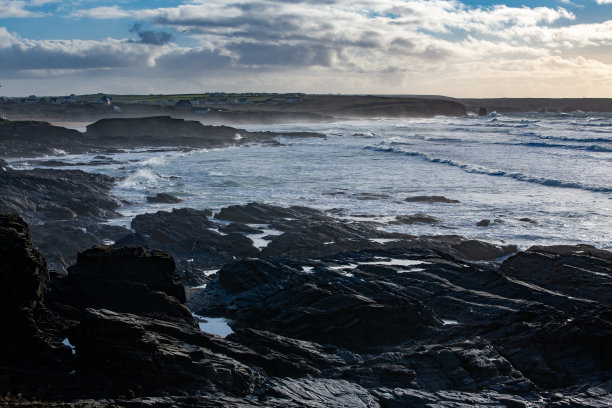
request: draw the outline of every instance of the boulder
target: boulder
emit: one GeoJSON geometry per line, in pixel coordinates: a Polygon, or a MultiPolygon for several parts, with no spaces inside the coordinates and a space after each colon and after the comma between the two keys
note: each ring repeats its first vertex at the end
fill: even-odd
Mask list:
{"type": "Polygon", "coordinates": [[[435,203],[459,203],[460,201],[458,200],[450,199],[443,196],[411,196],[413,197],[409,197],[404,200],[406,202],[414,202],[435,203]]]}
{"type": "Polygon", "coordinates": [[[77,263],[68,269],[70,282],[74,282],[82,296],[78,301],[83,307],[104,308],[119,312],[125,312],[166,319],[179,319],[195,326],[193,318],[187,308],[180,303],[185,302],[185,291],[178,279],[173,258],[163,251],[152,251],[139,247],[112,248],[107,246],[97,246],[78,254],[77,263]]]}
{"type": "Polygon", "coordinates": [[[154,196],[147,196],[146,198],[147,202],[152,203],[163,203],[170,204],[179,203],[183,201],[183,200],[167,193],[158,193],[154,196]]]}

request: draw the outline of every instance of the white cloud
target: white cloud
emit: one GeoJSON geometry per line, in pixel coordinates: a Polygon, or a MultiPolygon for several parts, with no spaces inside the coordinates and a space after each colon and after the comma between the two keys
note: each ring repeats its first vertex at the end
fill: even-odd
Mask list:
{"type": "Polygon", "coordinates": [[[79,18],[106,19],[126,18],[134,16],[132,12],[125,10],[116,5],[114,6],[107,6],[88,9],[77,10],[72,12],[68,17],[79,18]]]}
{"type": "Polygon", "coordinates": [[[35,12],[30,11],[26,9],[28,3],[24,1],[8,0],[0,0],[0,18],[14,18],[37,17],[41,17],[45,15],[43,13],[35,12]]]}
{"type": "Polygon", "coordinates": [[[612,0],[596,0],[597,4],[612,4],[612,0]]]}
{"type": "MultiPolygon", "coordinates": [[[[126,9],[117,5],[73,11],[68,17],[98,19],[133,19],[161,30],[181,42],[181,36],[188,36],[198,44],[183,48],[165,41],[142,41],[138,43],[124,39],[108,39],[100,41],[34,41],[20,38],[0,29],[0,52],[11,61],[0,69],[6,75],[62,78],[69,71],[73,77],[106,78],[115,75],[133,86],[149,87],[158,79],[161,87],[201,86],[208,90],[213,83],[217,89],[302,90],[314,92],[438,93],[462,96],[528,95],[533,96],[539,80],[549,93],[580,92],[569,85],[582,83],[594,96],[612,92],[612,71],[592,53],[588,59],[579,56],[580,47],[612,48],[612,21],[584,24],[575,22],[576,16],[562,7],[509,7],[504,5],[474,8],[455,0],[323,0],[297,1],[206,0],[170,7],[140,10],[126,9]],[[596,78],[603,86],[590,86],[596,78]]],[[[34,0],[40,4],[50,0],[34,0]]]]}

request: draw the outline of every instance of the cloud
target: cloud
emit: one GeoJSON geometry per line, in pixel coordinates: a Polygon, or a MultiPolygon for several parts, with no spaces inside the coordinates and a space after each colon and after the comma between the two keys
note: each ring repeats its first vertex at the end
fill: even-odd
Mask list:
{"type": "Polygon", "coordinates": [[[67,17],[78,18],[105,19],[129,18],[134,14],[123,9],[116,5],[114,6],[108,6],[92,8],[90,9],[76,10],[70,13],[67,17]]]}
{"type": "Polygon", "coordinates": [[[154,31],[142,30],[142,24],[136,23],[130,30],[131,33],[135,33],[139,36],[140,40],[139,42],[144,44],[159,45],[165,45],[174,40],[172,34],[166,32],[160,31],[154,31]]]}
{"type": "Polygon", "coordinates": [[[21,72],[32,71],[109,69],[124,68],[134,69],[136,71],[155,65],[155,60],[159,55],[167,50],[160,51],[155,47],[146,44],[134,43],[125,40],[107,39],[102,41],[82,40],[35,40],[25,39],[10,33],[4,27],[0,27],[0,52],[3,57],[3,61],[0,65],[0,72],[21,72]]]}
{"type": "MultiPolygon", "coordinates": [[[[587,88],[598,94],[612,90],[609,68],[592,53],[581,61],[580,52],[585,46],[603,52],[612,48],[612,21],[576,23],[577,16],[564,7],[511,7],[504,5],[473,7],[456,0],[231,0],[195,0],[175,7],[127,9],[118,5],[75,10],[68,17],[88,19],[131,19],[153,27],[145,31],[139,22],[129,30],[138,36],[136,41],[125,38],[94,41],[35,41],[21,38],[0,29],[0,52],[10,61],[0,69],[5,74],[62,78],[67,75],[108,79],[113,75],[123,78],[132,86],[150,87],[157,78],[163,86],[214,86],[238,90],[251,86],[261,90],[310,90],[320,92],[388,92],[473,94],[477,90],[483,94],[503,90],[507,95],[533,92],[539,78],[551,93],[574,89],[563,83],[569,71],[575,83],[591,84],[598,77],[606,86],[587,88]],[[530,85],[521,89],[517,83],[530,85]]],[[[11,1],[13,7],[28,12],[24,2],[11,1]]],[[[118,3],[134,8],[133,4],[123,1],[118,3]]],[[[50,0],[34,0],[41,4],[50,0]]]]}
{"type": "Polygon", "coordinates": [[[37,17],[41,17],[46,14],[38,12],[33,12],[26,9],[28,5],[25,1],[5,0],[0,0],[0,18],[16,18],[37,17]]]}
{"type": "Polygon", "coordinates": [[[612,4],[612,0],[596,0],[597,4],[612,4]]]}

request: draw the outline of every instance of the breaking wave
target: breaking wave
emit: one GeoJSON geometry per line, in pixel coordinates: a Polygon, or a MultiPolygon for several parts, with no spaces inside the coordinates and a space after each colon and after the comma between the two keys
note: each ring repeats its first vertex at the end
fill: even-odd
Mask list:
{"type": "Polygon", "coordinates": [[[428,154],[414,151],[405,151],[396,149],[391,147],[371,146],[365,146],[364,149],[382,152],[399,154],[414,157],[418,157],[429,162],[441,164],[459,168],[468,173],[511,178],[519,181],[526,182],[548,186],[577,189],[596,192],[612,192],[612,187],[599,186],[561,180],[550,178],[536,177],[521,173],[488,168],[481,166],[477,166],[452,160],[432,156],[428,154]]]}

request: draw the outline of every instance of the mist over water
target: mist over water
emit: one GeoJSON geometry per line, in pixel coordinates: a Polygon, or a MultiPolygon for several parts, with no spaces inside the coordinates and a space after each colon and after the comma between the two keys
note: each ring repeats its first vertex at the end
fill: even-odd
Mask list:
{"type": "MultiPolygon", "coordinates": [[[[514,243],[523,248],[534,244],[585,243],[612,250],[612,116],[608,114],[519,114],[484,117],[416,119],[392,119],[324,124],[247,126],[248,130],[313,131],[325,133],[328,139],[279,139],[284,146],[257,145],[219,149],[186,151],[136,151],[107,155],[105,161],[90,155],[59,157],[62,161],[92,165],[70,167],[120,177],[113,193],[130,204],[119,210],[125,217],[114,222],[126,225],[135,214],[176,207],[213,208],[256,201],[282,205],[300,205],[333,211],[337,215],[387,223],[396,216],[423,213],[440,219],[439,224],[386,225],[380,228],[420,235],[456,234],[489,241],[514,243]],[[164,191],[184,199],[180,204],[149,204],[144,197],[164,191]],[[406,197],[435,195],[461,201],[457,204],[404,202],[406,197]],[[484,219],[492,220],[488,227],[477,227],[476,223],[484,219]]],[[[14,168],[32,167],[30,162],[12,161],[14,168]]]]}

